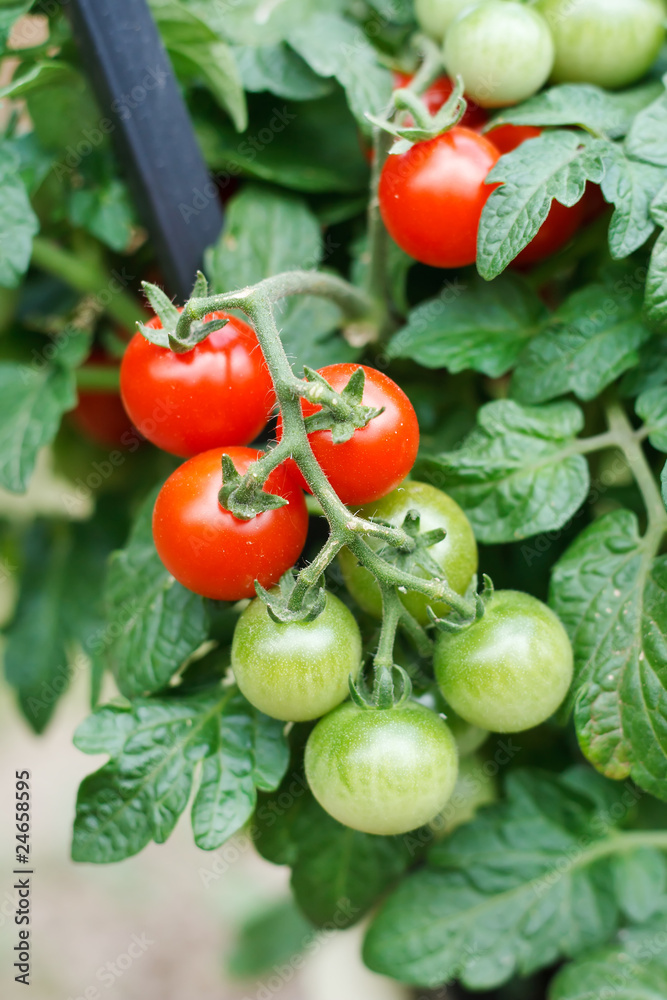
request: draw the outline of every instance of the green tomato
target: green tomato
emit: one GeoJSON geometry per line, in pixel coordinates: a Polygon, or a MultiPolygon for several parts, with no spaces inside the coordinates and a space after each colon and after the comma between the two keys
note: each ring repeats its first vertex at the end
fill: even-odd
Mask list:
{"type": "Polygon", "coordinates": [[[343,704],[317,723],[308,740],[305,755],[306,777],[315,798],[326,811],[342,824],[367,833],[383,835],[401,834],[427,823],[443,809],[455,785],[457,774],[457,753],[454,738],[442,719],[427,708],[414,702],[409,702],[400,707],[386,710],[363,709],[351,703],[343,704]]]}
{"type": "MultiPolygon", "coordinates": [[[[379,500],[359,509],[361,516],[379,518],[399,527],[410,509],[420,513],[420,529],[425,532],[439,527],[448,532],[443,540],[427,550],[429,554],[441,568],[450,586],[459,594],[464,594],[477,570],[478,560],[477,548],[472,528],[463,511],[448,495],[428,484],[409,481],[379,500]]],[[[379,619],[382,614],[382,603],[379,589],[372,574],[362,566],[348,549],[343,549],[338,558],[346,586],[361,608],[379,619]]],[[[403,604],[421,624],[428,624],[429,618],[426,609],[429,602],[425,596],[414,591],[402,596],[403,604]]],[[[435,602],[431,607],[440,617],[448,611],[447,605],[435,602]]],[[[413,574],[425,577],[429,575],[424,570],[412,569],[413,574]]]]}
{"type": "MultiPolygon", "coordinates": [[[[416,701],[443,716],[456,742],[458,754],[460,759],[472,754],[485,742],[489,734],[487,730],[471,725],[459,716],[445,701],[439,689],[435,686],[414,697],[416,701]]],[[[400,659],[396,660],[399,665],[404,666],[400,659]]]]}
{"type": "Polygon", "coordinates": [[[314,621],[283,624],[275,622],[270,616],[264,603],[257,598],[244,610],[236,625],[232,645],[232,668],[240,690],[253,705],[271,717],[288,721],[303,721],[318,718],[342,702],[348,694],[348,680],[351,673],[356,678],[361,664],[362,646],[360,631],[351,612],[338,598],[327,592],[325,608],[314,621]]]}
{"type": "Polygon", "coordinates": [[[459,773],[455,787],[449,800],[442,811],[431,821],[429,825],[438,839],[453,831],[457,827],[472,820],[480,808],[497,800],[498,796],[497,782],[486,767],[487,762],[478,756],[472,755],[459,760],[459,773]]]}
{"type": "Polygon", "coordinates": [[[560,621],[551,609],[530,595],[514,591],[497,591],[488,602],[484,616],[468,628],[458,633],[442,634],[437,642],[434,660],[436,679],[446,700],[462,718],[474,725],[497,732],[516,732],[534,727],[549,717],[563,701],[572,679],[573,657],[570,641],[560,621]]]}
{"type": "Polygon", "coordinates": [[[556,82],[585,82],[608,88],[623,87],[641,78],[656,60],[665,37],[665,8],[662,0],[538,0],[538,7],[549,25],[554,40],[556,56],[551,78],[556,82]]]}
{"type": "Polygon", "coordinates": [[[488,0],[460,15],[449,27],[444,41],[444,62],[450,76],[462,75],[466,95],[483,107],[501,107],[515,104],[528,98],[541,88],[551,73],[554,60],[554,46],[546,20],[532,8],[510,0],[488,0]]]}
{"type": "Polygon", "coordinates": [[[449,25],[463,10],[471,6],[471,0],[415,0],[415,14],[417,22],[424,32],[438,42],[442,42],[449,25]]]}

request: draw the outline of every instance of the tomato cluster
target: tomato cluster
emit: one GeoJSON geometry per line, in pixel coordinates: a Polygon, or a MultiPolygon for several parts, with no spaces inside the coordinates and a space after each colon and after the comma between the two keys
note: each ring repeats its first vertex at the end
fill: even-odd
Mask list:
{"type": "MultiPolygon", "coordinates": [[[[478,225],[484,206],[495,185],[486,180],[497,159],[540,133],[539,129],[509,125],[492,128],[482,137],[487,109],[517,104],[537,92],[550,77],[555,82],[583,81],[606,87],[623,87],[644,75],[656,59],[665,36],[663,0],[540,0],[532,6],[510,0],[416,0],[416,14],[423,30],[443,44],[443,60],[450,76],[438,79],[422,96],[428,112],[435,114],[452,93],[451,79],[458,76],[463,80],[468,106],[460,123],[433,138],[412,145],[410,149],[389,156],[382,170],[379,191],[380,213],[389,232],[399,246],[418,261],[439,268],[465,267],[475,263],[478,225]]],[[[562,248],[572,238],[585,218],[585,202],[568,208],[554,201],[549,215],[530,244],[515,258],[514,267],[532,266],[562,248]]],[[[395,74],[395,85],[407,86],[410,76],[395,74]]]]}
{"type": "MultiPolygon", "coordinates": [[[[318,720],[306,743],[305,770],[312,792],[323,807],[340,822],[372,834],[396,834],[429,822],[442,813],[458,779],[458,753],[477,747],[487,730],[514,731],[542,722],[562,701],[572,674],[572,652],[562,626],[550,610],[530,596],[503,591],[491,597],[485,615],[460,633],[441,636],[435,647],[435,679],[455,713],[456,738],[444,720],[441,706],[409,700],[381,710],[345,700],[362,669],[363,645],[359,624],[346,603],[327,591],[319,615],[280,622],[258,597],[240,613],[232,641],[231,664],[239,689],[254,706],[272,717],[292,723],[318,720]]],[[[223,504],[223,455],[241,476],[263,453],[247,445],[265,428],[275,402],[271,379],[255,332],[245,323],[221,312],[212,317],[228,322],[191,350],[179,354],[136,335],[129,345],[121,366],[121,394],[131,420],[160,448],[187,458],[162,485],[153,510],[153,541],[166,568],[180,584],[207,598],[232,602],[254,597],[257,583],[269,589],[298,561],[306,540],[309,519],[303,491],[310,489],[297,464],[289,457],[270,472],[263,490],[287,501],[242,520],[223,504]],[[154,420],[158,408],[165,419],[154,420]]],[[[406,480],[418,453],[419,429],[414,409],[403,391],[383,373],[364,366],[362,405],[374,408],[376,414],[343,441],[335,441],[332,429],[306,427],[312,453],[331,489],[357,513],[395,527],[418,523],[418,535],[438,529],[445,537],[424,540],[428,554],[416,559],[410,571],[425,579],[440,571],[456,594],[467,594],[477,569],[477,545],[463,510],[443,492],[427,484],[406,480]]],[[[338,557],[349,595],[371,616],[382,617],[382,600],[375,577],[346,549],[338,557]]],[[[359,366],[339,363],[319,370],[323,379],[336,393],[344,390],[359,366]]],[[[407,589],[400,600],[419,623],[428,624],[427,598],[407,589]]],[[[304,398],[301,405],[304,418],[318,413],[323,407],[304,398]]],[[[431,609],[441,617],[450,611],[445,603],[431,602],[431,609]]],[[[279,416],[276,436],[285,432],[279,416]]]]}

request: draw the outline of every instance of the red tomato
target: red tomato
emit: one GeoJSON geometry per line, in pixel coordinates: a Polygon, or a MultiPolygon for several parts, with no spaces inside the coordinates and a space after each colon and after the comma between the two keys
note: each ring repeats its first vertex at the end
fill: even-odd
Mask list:
{"type": "Polygon", "coordinates": [[[406,153],[388,156],[382,171],[379,187],[379,200],[381,215],[390,234],[400,247],[417,260],[436,267],[447,268],[467,266],[475,262],[477,234],[482,209],[494,186],[483,183],[499,157],[498,149],[485,138],[466,128],[455,127],[433,139],[413,145],[406,153]]]}
{"type": "MultiPolygon", "coordinates": [[[[124,405],[135,426],[153,443],[167,452],[183,457],[188,457],[217,446],[242,445],[252,441],[265,427],[275,403],[271,379],[255,334],[250,326],[236,317],[230,317],[230,322],[187,353],[179,354],[152,344],[138,333],[130,341],[121,365],[121,393],[124,405]]],[[[228,318],[228,313],[216,312],[205,319],[228,318]]],[[[147,325],[160,329],[161,322],[156,316],[147,325]]]]}
{"type": "MultiPolygon", "coordinates": [[[[78,429],[98,445],[107,448],[116,448],[121,445],[129,443],[128,434],[136,441],[136,432],[124,408],[117,391],[101,391],[79,390],[77,407],[69,414],[69,418],[78,429]]],[[[100,348],[94,348],[87,361],[90,365],[107,367],[118,366],[118,362],[109,356],[100,348]]]]}
{"type": "MultiPolygon", "coordinates": [[[[320,368],[320,373],[334,390],[341,391],[359,366],[363,368],[366,378],[363,396],[364,405],[386,409],[344,443],[334,444],[330,430],[315,431],[308,435],[313,452],[325,475],[343,503],[351,505],[363,504],[381,498],[398,486],[409,473],[416,459],[419,442],[419,428],[415,411],[405,393],[387,376],[375,369],[350,363],[340,363],[320,368]]],[[[304,417],[321,410],[320,406],[302,399],[301,404],[304,417]]],[[[295,465],[294,470],[301,487],[311,492],[295,465]]],[[[276,430],[279,439],[282,433],[282,423],[279,416],[276,430]]]]}
{"type": "MultiPolygon", "coordinates": [[[[453,84],[450,78],[444,75],[437,78],[422,95],[422,99],[431,115],[435,115],[450,97],[453,91],[453,84]]],[[[475,130],[479,129],[488,121],[488,113],[482,108],[466,97],[467,107],[459,125],[475,130]]],[[[394,89],[408,86],[413,79],[413,75],[395,71],[393,73],[394,89]]]]}
{"type": "MultiPolygon", "coordinates": [[[[570,241],[581,224],[584,213],[583,200],[571,207],[567,207],[554,200],[547,217],[533,240],[517,256],[511,264],[520,267],[529,266],[549,257],[570,241]]],[[[509,152],[528,139],[535,138],[541,134],[541,129],[531,126],[521,126],[506,124],[494,129],[488,133],[488,137],[502,155],[509,152]]]]}
{"type": "Polygon", "coordinates": [[[308,516],[304,498],[288,469],[283,465],[269,475],[264,489],[288,500],[287,506],[261,513],[249,521],[238,520],[220,505],[218,495],[222,482],[221,461],[223,452],[228,454],[239,472],[243,473],[262,453],[245,447],[218,447],[192,457],[172,473],[160,490],[153,512],[153,536],[158,553],[167,570],[185,587],[208,598],[231,601],[255,596],[254,581],[270,588],[298,560],[306,540],[308,516]]]}

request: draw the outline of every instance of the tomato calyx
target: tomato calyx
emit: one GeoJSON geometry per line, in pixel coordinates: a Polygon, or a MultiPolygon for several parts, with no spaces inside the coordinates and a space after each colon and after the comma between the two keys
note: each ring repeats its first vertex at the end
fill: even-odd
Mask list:
{"type": "Polygon", "coordinates": [[[375,668],[372,686],[367,683],[360,674],[356,681],[351,675],[349,681],[349,688],[351,700],[359,707],[365,710],[387,710],[400,708],[412,695],[412,681],[404,668],[395,664],[389,666],[381,666],[375,668]]]}
{"type": "Polygon", "coordinates": [[[411,87],[405,87],[395,90],[392,96],[394,108],[399,112],[399,119],[392,121],[367,114],[366,117],[376,126],[391,135],[397,140],[389,151],[393,155],[405,153],[416,143],[432,139],[449,130],[460,123],[467,109],[467,102],[465,98],[462,78],[457,75],[450,97],[433,116],[424,101],[411,87]],[[407,113],[409,124],[401,124],[401,112],[407,113]]]}
{"type": "MultiPolygon", "coordinates": [[[[159,287],[148,282],[142,282],[142,287],[151,307],[160,320],[161,329],[139,323],[137,328],[147,340],[157,346],[169,349],[175,353],[187,353],[208,337],[212,332],[222,329],[230,320],[219,318],[207,321],[187,321],[187,333],[184,337],[179,331],[182,313],[159,287]]],[[[205,297],[208,293],[208,282],[202,272],[197,272],[197,277],[193,289],[192,298],[205,297]]]]}
{"type": "Polygon", "coordinates": [[[281,577],[277,586],[268,590],[256,581],[255,588],[258,596],[265,605],[271,619],[277,623],[284,624],[299,622],[312,622],[325,610],[327,597],[324,574],[320,576],[316,583],[303,591],[297,587],[298,574],[291,568],[281,577]]]}
{"type": "Polygon", "coordinates": [[[439,631],[449,633],[458,633],[468,629],[484,616],[486,608],[494,593],[494,585],[491,579],[487,574],[483,574],[483,581],[484,585],[482,591],[477,592],[477,577],[473,577],[467,597],[474,601],[474,613],[466,618],[456,613],[440,618],[435,614],[430,606],[427,607],[427,613],[432,623],[439,631]]]}
{"type": "Polygon", "coordinates": [[[320,373],[304,365],[305,382],[299,390],[300,395],[322,408],[305,418],[305,425],[308,433],[324,430],[331,430],[333,444],[340,444],[350,441],[356,430],[363,429],[375,417],[384,412],[385,407],[370,407],[362,404],[365,382],[365,374],[363,368],[358,368],[350,377],[344,388],[339,392],[333,389],[320,373]]]}
{"type": "Polygon", "coordinates": [[[283,497],[268,492],[262,487],[270,471],[280,463],[275,455],[276,447],[262,457],[268,459],[266,473],[261,459],[251,465],[247,472],[243,475],[239,473],[230,457],[226,454],[222,454],[222,485],[218,494],[218,500],[221,506],[240,520],[247,521],[264,512],[279,509],[289,502],[283,497]]]}

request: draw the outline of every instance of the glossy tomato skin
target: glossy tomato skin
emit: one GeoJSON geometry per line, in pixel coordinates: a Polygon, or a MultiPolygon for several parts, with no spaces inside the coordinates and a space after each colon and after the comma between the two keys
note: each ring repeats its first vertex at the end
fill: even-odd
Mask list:
{"type": "MultiPolygon", "coordinates": [[[[583,222],[585,210],[585,197],[573,206],[565,206],[554,200],[544,222],[531,242],[517,256],[512,263],[512,267],[519,268],[530,266],[553,255],[571,240],[583,222]]],[[[527,140],[539,136],[542,130],[536,127],[505,124],[490,131],[487,136],[503,155],[510,152],[527,140]]]]}
{"type": "MultiPolygon", "coordinates": [[[[121,394],[127,412],[138,429],[159,448],[181,457],[189,457],[214,447],[246,444],[256,438],[266,425],[275,402],[271,379],[254,332],[250,326],[236,317],[230,317],[229,322],[187,353],[179,354],[150,343],[139,333],[132,338],[123,358],[121,369],[121,394]]],[[[226,318],[229,314],[217,312],[205,319],[226,318]]],[[[161,324],[157,316],[148,325],[160,329],[161,324]]]]}
{"type": "Polygon", "coordinates": [[[485,178],[500,156],[493,143],[469,129],[457,126],[433,139],[415,144],[406,153],[388,156],[381,174],[379,189],[380,212],[390,235],[403,250],[418,261],[435,267],[448,268],[467,266],[475,262],[477,234],[481,212],[494,185],[485,185],[485,178]]]}
{"type": "Polygon", "coordinates": [[[538,7],[548,24],[554,39],[556,56],[552,74],[553,82],[585,82],[612,89],[626,86],[641,78],[650,68],[656,59],[665,38],[665,8],[661,0],[576,0],[538,0],[538,7]]]}
{"type": "Polygon", "coordinates": [[[256,579],[265,587],[270,587],[298,560],[306,540],[308,518],[304,496],[284,465],[270,474],[264,488],[289,500],[286,506],[261,513],[249,521],[239,520],[219,504],[218,493],[222,484],[221,462],[223,453],[228,454],[239,472],[243,473],[262,453],[242,446],[212,449],[194,456],[174,471],[160,490],[153,512],[153,536],[158,553],[167,570],[185,587],[203,596],[218,600],[233,601],[254,596],[256,579]]]}
{"type": "Polygon", "coordinates": [[[487,0],[464,10],[451,24],[444,40],[444,60],[447,71],[452,77],[462,76],[466,94],[483,107],[490,108],[508,106],[525,100],[541,88],[549,76],[554,62],[554,45],[547,23],[541,15],[531,7],[509,0],[487,0]]]}
{"type": "MultiPolygon", "coordinates": [[[[444,75],[437,78],[426,90],[421,96],[430,114],[435,115],[451,96],[453,89],[453,84],[450,78],[444,75]]],[[[470,100],[467,100],[466,110],[459,124],[474,131],[482,128],[489,118],[486,111],[470,100]]],[[[413,79],[413,75],[399,72],[394,72],[393,76],[395,89],[407,87],[413,79]]],[[[407,116],[409,120],[412,116],[407,116]]]]}
{"type": "Polygon", "coordinates": [[[321,719],[309,736],[305,753],[306,776],[313,795],[327,812],[344,825],[370,834],[391,835],[404,833],[428,822],[443,809],[455,785],[458,768],[456,744],[447,726],[438,715],[412,700],[399,708],[384,710],[362,709],[351,703],[345,703],[321,719]]]}
{"type": "MultiPolygon", "coordinates": [[[[85,435],[94,442],[104,448],[116,448],[137,440],[136,432],[127,414],[117,391],[106,392],[102,391],[79,390],[77,407],[69,414],[69,420],[85,435]]],[[[118,362],[111,358],[100,348],[94,348],[87,360],[87,364],[97,366],[118,367],[118,362]]]]}
{"type": "MultiPolygon", "coordinates": [[[[354,506],[372,501],[391,491],[407,476],[416,459],[419,442],[419,427],[414,409],[408,398],[396,383],[377,369],[351,363],[339,363],[322,368],[319,372],[336,391],[341,391],[358,368],[362,367],[366,376],[362,404],[377,408],[384,407],[384,412],[374,418],[363,428],[358,429],[346,443],[334,444],[330,430],[314,431],[308,435],[314,455],[331,485],[343,503],[354,506]]],[[[320,407],[302,398],[302,412],[306,417],[318,411],[320,407]]],[[[295,473],[302,488],[309,489],[295,465],[295,473]]],[[[281,437],[282,425],[279,417],[276,434],[281,437]]]]}
{"type": "Polygon", "coordinates": [[[332,594],[327,593],[325,608],[315,620],[282,624],[272,620],[264,603],[257,598],[246,608],[236,624],[232,646],[232,667],[240,690],[253,705],[269,716],[286,721],[305,721],[318,718],[330,711],[343,701],[349,693],[348,683],[350,675],[356,678],[361,664],[362,652],[361,635],[355,618],[346,606],[332,594]]]}
{"type": "MultiPolygon", "coordinates": [[[[459,505],[448,495],[428,484],[409,481],[378,501],[366,505],[358,512],[364,517],[375,517],[398,527],[402,525],[408,510],[417,510],[420,515],[420,530],[426,532],[440,527],[446,531],[446,537],[428,550],[430,555],[441,568],[451,587],[459,594],[464,594],[478,566],[477,546],[471,525],[459,505]]],[[[363,610],[377,618],[382,616],[382,603],[379,589],[372,574],[359,563],[354,555],[346,547],[338,556],[346,587],[363,610]]],[[[427,611],[428,599],[415,591],[401,596],[402,602],[420,623],[427,624],[430,620],[427,611]]],[[[431,604],[436,614],[443,615],[448,610],[444,603],[431,604]]],[[[412,569],[425,578],[427,573],[412,569]]]]}
{"type": "Polygon", "coordinates": [[[570,641],[560,621],[550,608],[529,594],[513,591],[497,591],[488,603],[483,617],[459,634],[443,634],[438,638],[434,660],[436,680],[446,700],[461,717],[473,725],[496,732],[517,732],[531,728],[546,720],[559,707],[567,692],[573,676],[573,656],[570,641]]]}
{"type": "Polygon", "coordinates": [[[442,42],[449,26],[456,17],[466,8],[470,6],[471,0],[415,0],[415,15],[418,23],[422,30],[436,41],[442,42]]]}

